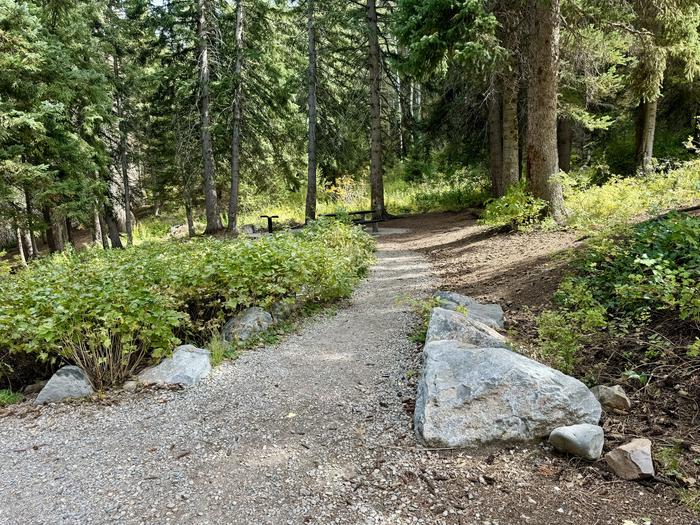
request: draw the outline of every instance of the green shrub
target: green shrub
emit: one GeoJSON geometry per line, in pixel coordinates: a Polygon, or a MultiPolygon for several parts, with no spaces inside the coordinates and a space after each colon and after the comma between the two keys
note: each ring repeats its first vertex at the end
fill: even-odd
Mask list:
{"type": "MultiPolygon", "coordinates": [[[[679,332],[684,325],[696,334],[700,316],[700,218],[676,213],[661,219],[646,222],[629,229],[626,234],[600,238],[591,243],[587,251],[576,262],[577,273],[563,282],[555,296],[557,310],[544,312],[538,319],[540,350],[563,369],[569,372],[575,363],[575,356],[583,344],[591,344],[605,332],[608,337],[623,337],[635,331],[635,339],[645,350],[647,357],[654,358],[666,348],[668,342],[651,331],[643,337],[639,329],[670,319],[679,332]]],[[[692,358],[698,343],[692,343],[685,353],[692,358]]]]}
{"type": "Polygon", "coordinates": [[[509,188],[505,196],[487,202],[485,211],[482,217],[482,223],[490,226],[507,227],[517,230],[529,229],[541,222],[547,206],[546,202],[536,198],[526,192],[524,182],[509,188]]]}
{"type": "Polygon", "coordinates": [[[16,353],[29,353],[41,360],[65,360],[82,364],[98,388],[121,381],[146,358],[162,358],[182,339],[200,343],[229,316],[242,308],[253,305],[267,307],[277,300],[298,295],[309,301],[325,301],[348,295],[370,263],[374,241],[360,229],[338,222],[320,221],[297,233],[284,232],[257,240],[226,241],[211,239],[199,239],[187,242],[148,243],[131,249],[107,251],[96,249],[78,253],[70,251],[39,262],[28,269],[0,279],[0,346],[16,353]]]}

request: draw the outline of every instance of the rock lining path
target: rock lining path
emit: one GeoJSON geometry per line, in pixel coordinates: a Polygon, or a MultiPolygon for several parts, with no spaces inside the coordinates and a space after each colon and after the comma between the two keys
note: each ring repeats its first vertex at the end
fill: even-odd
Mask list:
{"type": "Polygon", "coordinates": [[[126,397],[114,406],[76,405],[44,408],[37,420],[11,418],[0,422],[0,492],[2,496],[0,523],[212,523],[272,524],[299,523],[369,523],[389,521],[374,501],[356,497],[357,488],[372,483],[371,477],[384,448],[405,439],[411,445],[410,418],[403,410],[402,399],[412,396],[404,376],[416,351],[407,336],[412,324],[411,308],[404,298],[426,295],[431,287],[428,262],[414,251],[384,250],[378,253],[378,263],[350,300],[349,306],[307,322],[301,331],[275,347],[248,352],[235,362],[222,365],[203,385],[181,392],[146,392],[134,398],[126,397]]]}

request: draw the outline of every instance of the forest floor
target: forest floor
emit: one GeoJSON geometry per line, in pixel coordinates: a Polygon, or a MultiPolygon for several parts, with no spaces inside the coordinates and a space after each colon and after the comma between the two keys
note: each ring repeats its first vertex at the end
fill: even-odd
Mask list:
{"type": "Polygon", "coordinates": [[[145,391],[135,395],[115,394],[98,403],[76,403],[38,409],[27,406],[0,420],[0,524],[49,523],[328,524],[590,524],[695,524],[699,519],[678,501],[675,490],[663,484],[636,484],[615,479],[603,465],[555,455],[543,445],[521,445],[470,451],[425,450],[416,444],[411,425],[421,347],[409,339],[418,322],[410,301],[428,297],[435,289],[450,288],[503,304],[509,322],[528,324],[529,312],[546,304],[564,268],[556,253],[575,245],[575,236],[560,234],[500,235],[477,226],[469,214],[439,214],[395,220],[389,227],[409,229],[408,233],[379,237],[378,263],[347,304],[306,321],[299,332],[276,345],[245,353],[236,361],[223,364],[201,386],[181,391],[145,391]]]}

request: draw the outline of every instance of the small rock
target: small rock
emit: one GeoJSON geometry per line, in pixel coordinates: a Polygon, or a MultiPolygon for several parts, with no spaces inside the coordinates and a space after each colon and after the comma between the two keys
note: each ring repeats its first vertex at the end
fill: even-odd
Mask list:
{"type": "Polygon", "coordinates": [[[651,448],[651,441],[647,439],[635,439],[630,442],[615,449],[605,455],[605,459],[608,465],[615,474],[624,479],[629,480],[639,480],[655,476],[651,448]]]}
{"type": "Polygon", "coordinates": [[[136,391],[138,387],[139,382],[132,380],[124,382],[123,387],[122,387],[124,391],[132,393],[136,391]]]}
{"type": "Polygon", "coordinates": [[[435,296],[439,301],[441,307],[451,310],[455,310],[459,307],[463,307],[466,311],[469,318],[479,321],[496,330],[503,329],[505,325],[504,320],[504,312],[500,305],[496,304],[482,304],[469,297],[453,292],[438,291],[435,296]]]}
{"type": "Polygon", "coordinates": [[[64,366],[55,373],[40,392],[35,401],[37,405],[48,403],[57,402],[71,398],[77,398],[89,396],[93,394],[94,390],[84,371],[78,367],[72,366],[64,366]]]}
{"type": "Polygon", "coordinates": [[[273,318],[268,312],[258,307],[251,307],[243,311],[225,324],[222,330],[222,336],[225,341],[231,342],[235,339],[241,341],[245,341],[269,329],[273,324],[273,318]]]}
{"type": "Polygon", "coordinates": [[[617,385],[610,387],[602,385],[599,385],[591,388],[591,391],[605,409],[626,411],[631,408],[631,402],[624,390],[621,386],[617,385]]]}
{"type": "Polygon", "coordinates": [[[186,224],[181,225],[176,225],[171,227],[169,233],[171,237],[176,238],[181,238],[189,236],[189,230],[186,224]]]}
{"type": "Polygon", "coordinates": [[[570,426],[560,427],[553,430],[549,437],[549,443],[557,450],[593,461],[598,459],[601,455],[604,443],[604,434],[603,430],[600,426],[589,424],[579,424],[570,426]]]}
{"type": "Polygon", "coordinates": [[[138,377],[140,382],[146,384],[177,384],[187,386],[196,385],[211,372],[210,354],[208,350],[197,348],[191,345],[177,347],[171,357],[165,359],[159,364],[142,371],[138,377]]]}
{"type": "Polygon", "coordinates": [[[48,383],[48,379],[43,381],[40,381],[29,385],[24,388],[22,392],[25,395],[30,395],[39,393],[46,385],[48,383]]]}

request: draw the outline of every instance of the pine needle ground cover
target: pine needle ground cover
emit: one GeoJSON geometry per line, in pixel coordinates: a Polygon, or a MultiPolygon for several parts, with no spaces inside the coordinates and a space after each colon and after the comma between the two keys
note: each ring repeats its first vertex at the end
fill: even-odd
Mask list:
{"type": "Polygon", "coordinates": [[[231,241],[207,238],[183,242],[145,243],[132,249],[107,251],[92,249],[79,252],[66,252],[32,264],[29,268],[0,278],[0,348],[5,380],[12,375],[13,356],[31,356],[39,363],[49,361],[87,362],[98,375],[100,368],[116,361],[122,372],[112,379],[116,382],[146,361],[160,359],[181,342],[202,343],[229,317],[242,308],[255,305],[265,308],[278,301],[324,302],[348,296],[373,259],[373,240],[358,228],[336,221],[322,221],[296,233],[284,232],[257,240],[243,239],[231,241]]]}

